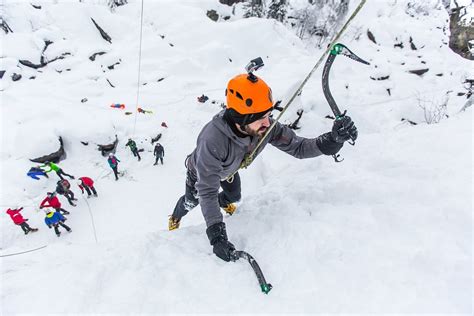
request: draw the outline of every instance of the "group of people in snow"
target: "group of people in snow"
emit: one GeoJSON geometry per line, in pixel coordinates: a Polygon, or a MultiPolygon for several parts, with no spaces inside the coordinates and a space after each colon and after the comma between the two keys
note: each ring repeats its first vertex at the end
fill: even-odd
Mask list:
{"type": "MultiPolygon", "coordinates": [[[[44,223],[50,228],[54,228],[55,234],[59,237],[61,234],[59,227],[63,227],[68,232],[72,231],[70,227],[64,223],[68,219],[63,215],[68,215],[71,213],[64,209],[58,197],[58,194],[64,196],[72,207],[77,205],[73,202],[77,200],[71,188],[70,181],[66,179],[62,176],[68,176],[70,180],[75,180],[74,176],[67,173],[55,163],[49,162],[37,167],[33,176],[31,169],[27,175],[33,178],[39,180],[39,176],[44,176],[49,179],[48,173],[54,170],[60,179],[56,184],[55,190],[51,192],[47,192],[46,196],[38,206],[45,211],[44,223]],[[46,167],[50,170],[42,169],[46,167]]],[[[28,219],[23,217],[21,213],[24,207],[16,207],[7,209],[6,213],[10,216],[14,224],[18,225],[23,231],[26,236],[28,233],[38,231],[38,228],[33,228],[27,223],[28,219]]],[[[82,193],[87,192],[88,198],[92,196],[98,197],[97,192],[94,186],[94,182],[90,177],[84,176],[79,178],[75,181],[82,193]]]]}
{"type": "MultiPolygon", "coordinates": [[[[71,189],[71,183],[63,177],[68,177],[71,181],[76,178],[72,175],[66,173],[63,169],[53,162],[47,162],[44,164],[33,167],[28,171],[27,175],[33,179],[40,180],[41,175],[49,179],[48,173],[54,171],[60,179],[56,184],[55,190],[51,192],[47,192],[46,196],[40,204],[39,208],[45,210],[45,223],[49,228],[53,228],[58,238],[61,234],[58,227],[63,227],[66,231],[71,232],[71,228],[64,223],[68,219],[63,215],[68,215],[71,213],[64,209],[57,195],[63,195],[71,206],[76,206],[75,201],[77,201],[74,193],[71,189]]],[[[11,218],[14,224],[19,225],[25,234],[38,231],[38,228],[33,228],[28,225],[28,219],[24,218],[21,213],[23,207],[8,208],[6,212],[11,218]]],[[[92,196],[98,197],[97,192],[94,186],[94,181],[89,177],[84,176],[77,179],[77,184],[82,193],[86,192],[88,198],[92,196]]],[[[119,175],[118,166],[120,161],[113,153],[109,153],[107,161],[114,174],[116,180],[119,180],[119,175]]],[[[154,165],[157,165],[159,160],[163,165],[164,149],[160,143],[156,143],[153,154],[156,157],[154,165]]],[[[135,141],[130,138],[125,147],[129,147],[135,157],[138,157],[138,161],[142,160],[135,141]]]]}
{"type": "MultiPolygon", "coordinates": [[[[156,159],[154,165],[157,165],[159,160],[163,165],[164,151],[164,147],[159,143],[157,143],[154,148],[154,149],[153,153],[156,159]]],[[[143,151],[139,149],[138,148],[136,142],[130,138],[129,137],[128,141],[125,146],[130,148],[131,151],[134,156],[138,158],[138,162],[139,161],[141,160],[140,151],[143,151]]]]}

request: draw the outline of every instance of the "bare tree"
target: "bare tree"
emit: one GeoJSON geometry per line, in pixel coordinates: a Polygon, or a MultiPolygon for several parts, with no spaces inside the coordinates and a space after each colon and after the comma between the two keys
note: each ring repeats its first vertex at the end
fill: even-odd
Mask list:
{"type": "Polygon", "coordinates": [[[447,91],[442,101],[438,101],[432,98],[433,99],[428,99],[421,97],[421,95],[417,97],[418,105],[424,112],[424,119],[427,124],[434,124],[439,123],[442,119],[450,117],[447,114],[447,104],[449,100],[449,94],[453,91],[447,91]]]}
{"type": "Polygon", "coordinates": [[[343,22],[346,15],[347,15],[349,4],[349,0],[327,0],[325,1],[312,1],[306,8],[293,11],[289,18],[293,19],[292,26],[296,28],[297,35],[302,39],[314,37],[318,39],[318,46],[322,44],[327,39],[332,37],[343,22]]]}
{"type": "Polygon", "coordinates": [[[270,5],[269,6],[267,14],[267,18],[269,18],[277,20],[281,22],[285,21],[288,8],[288,4],[287,0],[272,0],[270,5]]]}
{"type": "Polygon", "coordinates": [[[244,18],[254,17],[256,17],[260,18],[264,16],[264,5],[263,0],[247,0],[249,1],[244,4],[245,11],[244,16],[244,18]]]}

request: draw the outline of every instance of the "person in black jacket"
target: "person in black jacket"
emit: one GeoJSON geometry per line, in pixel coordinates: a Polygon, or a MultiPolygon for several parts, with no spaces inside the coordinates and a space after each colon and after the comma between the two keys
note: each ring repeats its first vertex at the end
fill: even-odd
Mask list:
{"type": "Polygon", "coordinates": [[[138,157],[138,161],[142,160],[141,159],[138,148],[137,147],[136,142],[130,138],[129,139],[126,145],[126,146],[130,146],[129,147],[135,157],[138,157]]]}
{"type": "Polygon", "coordinates": [[[63,180],[59,180],[57,183],[56,192],[66,197],[68,201],[71,206],[77,206],[72,202],[77,200],[74,195],[74,194],[70,189],[70,184],[68,180],[64,179],[63,180]]]}
{"type": "Polygon", "coordinates": [[[158,161],[159,159],[162,165],[163,165],[164,150],[163,146],[159,143],[158,142],[155,146],[154,151],[154,155],[156,156],[156,160],[154,164],[155,165],[159,164],[158,163],[158,161]]]}

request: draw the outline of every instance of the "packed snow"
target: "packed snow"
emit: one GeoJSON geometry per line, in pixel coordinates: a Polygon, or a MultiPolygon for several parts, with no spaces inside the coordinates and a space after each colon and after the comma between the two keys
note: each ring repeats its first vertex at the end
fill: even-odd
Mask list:
{"type": "MultiPolygon", "coordinates": [[[[14,33],[1,32],[2,70],[6,71],[0,82],[1,97],[2,145],[0,149],[1,185],[1,311],[3,315],[69,313],[79,314],[270,313],[447,313],[472,314],[472,195],[472,107],[462,110],[466,102],[463,80],[474,77],[473,63],[453,53],[448,46],[448,14],[435,0],[418,1],[429,14],[407,12],[407,1],[369,1],[339,40],[371,65],[367,66],[341,56],[335,60],[330,78],[331,91],[340,107],[354,119],[360,134],[355,146],[345,145],[340,153],[344,161],[336,164],[331,156],[298,160],[269,145],[247,170],[240,170],[243,197],[234,216],[224,216],[230,241],[256,258],[273,290],[267,295],[261,293],[255,275],[246,261],[227,263],[214,256],[205,232],[206,227],[199,206],[183,218],[179,230],[167,231],[168,218],[184,189],[186,156],[193,150],[199,130],[222,108],[226,83],[252,59],[261,55],[266,65],[257,73],[272,87],[274,98],[286,102],[324,52],[297,38],[291,28],[273,20],[252,18],[213,22],[206,15],[207,9],[230,15],[232,9],[213,0],[192,1],[180,0],[144,1],[141,58],[139,54],[142,1],[134,0],[112,12],[102,1],[38,1],[30,2],[5,0],[1,12],[14,33]],[[79,198],[77,207],[72,207],[60,196],[72,232],[57,237],[46,225],[38,203],[56,186],[57,175],[34,180],[26,176],[33,159],[58,150],[58,136],[63,137],[67,158],[58,164],[68,173],[94,178],[99,197],[87,199],[72,180],[73,190],[79,198]],[[119,139],[116,155],[125,174],[117,181],[96,145],[112,143],[116,134],[119,139]],[[24,205],[23,216],[40,231],[25,236],[4,211],[24,205]],[[154,165],[152,138],[161,132],[165,150],[164,165],[154,165]],[[44,51],[47,60],[65,56],[37,70],[18,64],[19,59],[39,64],[46,40],[54,42],[44,51]],[[129,137],[136,140],[144,158],[139,162],[124,145],[129,137]],[[111,44],[102,39],[91,17],[111,36],[111,44]],[[203,93],[210,98],[205,104],[195,99],[203,93]],[[136,113],[137,105],[154,113],[136,113]],[[92,61],[88,58],[96,52],[106,52],[92,61]],[[125,109],[110,108],[113,103],[125,104],[125,109]],[[420,76],[408,71],[430,69],[420,76]],[[367,30],[371,31],[377,43],[368,40],[367,30]],[[12,74],[21,74],[22,80],[12,81],[12,74]],[[388,76],[386,80],[370,79],[388,76]]],[[[321,90],[321,66],[281,119],[284,124],[294,121],[297,109],[305,109],[297,134],[313,138],[331,129],[332,120],[324,117],[332,114],[321,90]]],[[[359,2],[351,1],[351,10],[359,2]]]]}

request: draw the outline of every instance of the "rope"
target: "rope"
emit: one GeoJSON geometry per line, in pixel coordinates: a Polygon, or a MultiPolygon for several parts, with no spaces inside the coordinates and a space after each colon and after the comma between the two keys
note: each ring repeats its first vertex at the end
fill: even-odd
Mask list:
{"type": "Polygon", "coordinates": [[[135,117],[133,131],[133,137],[135,134],[136,125],[138,113],[138,106],[140,90],[140,85],[141,65],[142,47],[142,43],[143,23],[144,1],[144,0],[142,0],[141,3],[141,8],[140,29],[140,33],[139,50],[138,65],[137,84],[136,105],[135,117]]]}
{"type": "Polygon", "coordinates": [[[82,195],[82,197],[86,203],[88,207],[88,209],[91,219],[92,226],[96,243],[97,245],[98,241],[96,231],[95,224],[92,213],[91,208],[86,198],[82,195]]]}
{"type": "Polygon", "coordinates": [[[0,257],[5,257],[18,255],[30,252],[36,251],[47,247],[47,245],[46,245],[30,250],[16,253],[4,255],[0,255],[0,257]]]}
{"type": "Polygon", "coordinates": [[[339,38],[346,29],[349,24],[358,13],[365,4],[366,0],[362,0],[352,14],[341,29],[336,35],[323,53],[318,61],[294,93],[277,117],[270,126],[267,131],[259,141],[256,146],[250,154],[245,157],[240,166],[238,170],[232,173],[227,179],[229,179],[235,175],[238,171],[240,169],[246,168],[251,164],[258,149],[262,144],[275,126],[284,113],[297,96],[300,94],[303,88],[309,79],[320,65],[324,58],[332,48],[334,44],[339,38]]]}

